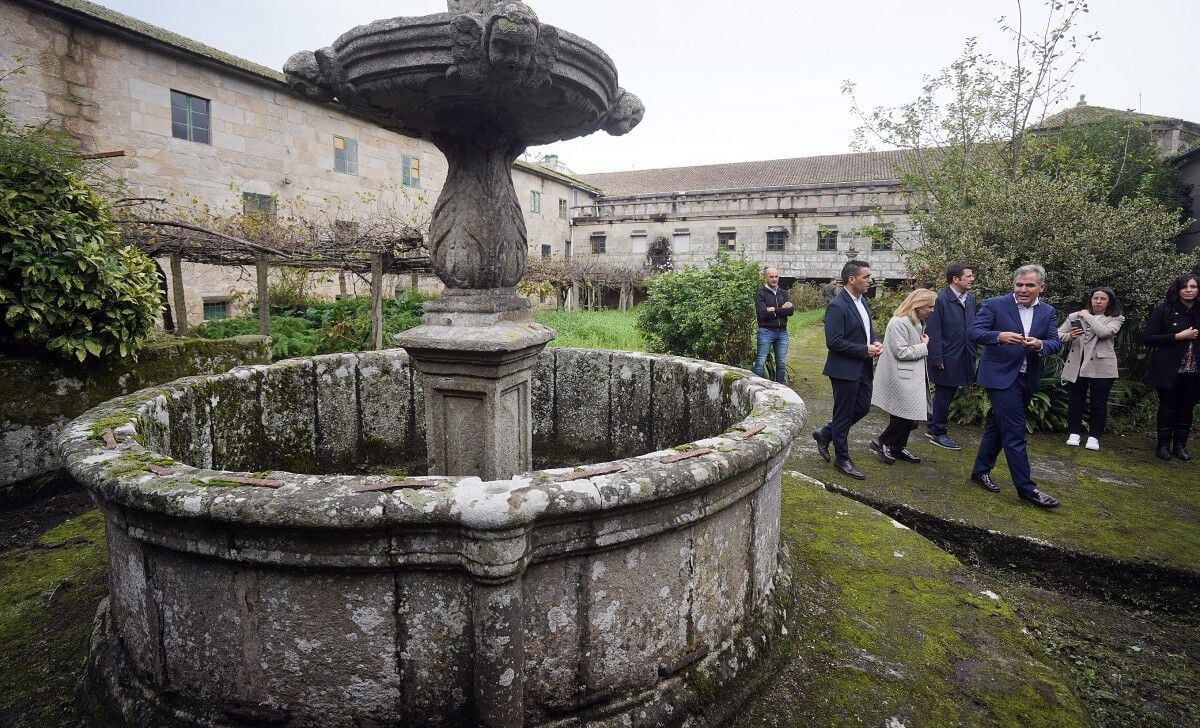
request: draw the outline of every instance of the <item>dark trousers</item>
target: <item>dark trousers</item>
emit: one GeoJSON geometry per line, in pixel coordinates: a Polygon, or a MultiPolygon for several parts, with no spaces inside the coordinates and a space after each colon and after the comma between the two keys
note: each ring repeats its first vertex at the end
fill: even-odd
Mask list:
{"type": "Polygon", "coordinates": [[[1082,419],[1085,401],[1090,389],[1090,415],[1088,433],[1091,437],[1099,438],[1103,435],[1107,417],[1109,396],[1115,380],[1110,378],[1090,378],[1080,377],[1069,387],[1068,422],[1068,432],[1074,434],[1082,434],[1082,419]]]}
{"type": "Polygon", "coordinates": [[[935,383],[931,414],[927,426],[927,430],[930,434],[935,436],[947,434],[949,410],[953,398],[958,388],[957,386],[944,385],[935,383]]]}
{"type": "Polygon", "coordinates": [[[907,446],[910,433],[917,428],[917,422],[899,417],[891,414],[889,424],[877,438],[880,444],[884,445],[895,451],[904,450],[907,446]]]}
{"type": "Polygon", "coordinates": [[[1178,433],[1177,437],[1182,443],[1188,439],[1193,422],[1194,409],[1200,400],[1200,377],[1196,374],[1178,374],[1172,388],[1157,388],[1159,397],[1158,412],[1158,427],[1161,439],[1163,431],[1178,433]]]}
{"type": "Polygon", "coordinates": [[[992,407],[987,417],[985,429],[972,470],[972,474],[982,474],[990,472],[994,467],[1000,452],[1004,451],[1013,484],[1019,492],[1032,492],[1037,485],[1032,481],[1026,443],[1026,412],[1033,395],[1024,374],[1018,376],[1013,385],[1003,389],[986,389],[992,407]]]}
{"type": "Polygon", "coordinates": [[[849,460],[848,434],[851,427],[869,413],[872,390],[871,369],[869,363],[864,365],[864,374],[857,380],[830,379],[832,386],[834,402],[832,420],[822,429],[825,436],[831,438],[838,461],[849,460]]]}

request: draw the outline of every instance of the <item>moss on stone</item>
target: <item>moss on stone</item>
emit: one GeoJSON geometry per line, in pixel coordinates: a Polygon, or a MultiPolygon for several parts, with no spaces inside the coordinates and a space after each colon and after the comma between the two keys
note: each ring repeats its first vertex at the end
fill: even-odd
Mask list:
{"type": "Polygon", "coordinates": [[[87,652],[95,607],[107,590],[103,516],[94,509],[45,533],[34,544],[0,554],[0,655],[0,713],[6,726],[25,728],[75,724],[74,687],[87,652]]]}

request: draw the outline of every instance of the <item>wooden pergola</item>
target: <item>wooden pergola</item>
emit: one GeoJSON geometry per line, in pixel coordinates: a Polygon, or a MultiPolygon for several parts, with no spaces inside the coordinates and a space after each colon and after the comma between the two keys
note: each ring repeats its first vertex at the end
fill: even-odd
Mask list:
{"type": "MultiPolygon", "coordinates": [[[[254,266],[256,270],[260,334],[269,335],[270,319],[268,272],[272,265],[319,271],[351,271],[363,276],[369,275],[373,349],[383,349],[382,280],[385,273],[414,275],[433,270],[420,230],[402,225],[377,226],[364,233],[348,227],[323,232],[314,226],[296,225],[289,227],[264,225],[262,235],[246,235],[244,230],[223,230],[190,222],[129,215],[116,219],[125,237],[151,258],[169,258],[173,306],[178,313],[177,332],[185,333],[187,328],[182,261],[225,266],[254,266]]],[[[226,221],[232,228],[243,227],[238,221],[226,221]]]]}

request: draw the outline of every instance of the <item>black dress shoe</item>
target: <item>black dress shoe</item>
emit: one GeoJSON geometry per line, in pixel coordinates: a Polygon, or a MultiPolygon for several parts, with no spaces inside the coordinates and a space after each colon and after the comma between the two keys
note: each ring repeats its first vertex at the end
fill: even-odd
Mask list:
{"type": "Polygon", "coordinates": [[[816,442],[819,454],[826,463],[831,462],[831,456],[829,451],[829,447],[831,443],[831,437],[825,436],[822,429],[813,430],[812,437],[816,442]]]}
{"type": "Polygon", "coordinates": [[[1157,447],[1155,454],[1158,458],[1162,460],[1167,461],[1171,459],[1171,452],[1169,447],[1165,445],[1161,445],[1157,447]]]}
{"type": "Polygon", "coordinates": [[[973,473],[970,477],[971,481],[981,486],[990,492],[997,493],[1001,490],[991,477],[989,473],[973,473]]]}
{"type": "Polygon", "coordinates": [[[883,462],[890,465],[894,464],[895,460],[888,446],[882,445],[877,439],[869,442],[869,447],[879,458],[883,462]]]}
{"type": "Polygon", "coordinates": [[[1184,445],[1175,445],[1172,452],[1174,457],[1184,462],[1189,462],[1192,458],[1192,457],[1184,445]]]}
{"type": "Polygon", "coordinates": [[[1030,502],[1040,507],[1047,508],[1054,508],[1059,506],[1060,502],[1055,498],[1036,489],[1028,492],[1019,492],[1019,498],[1030,502]]]}
{"type": "Polygon", "coordinates": [[[844,460],[840,460],[834,465],[835,469],[842,473],[858,480],[865,480],[866,476],[856,468],[854,464],[848,459],[844,460]]]}
{"type": "Polygon", "coordinates": [[[898,451],[890,451],[896,458],[911,463],[920,463],[921,459],[906,448],[898,451]]]}

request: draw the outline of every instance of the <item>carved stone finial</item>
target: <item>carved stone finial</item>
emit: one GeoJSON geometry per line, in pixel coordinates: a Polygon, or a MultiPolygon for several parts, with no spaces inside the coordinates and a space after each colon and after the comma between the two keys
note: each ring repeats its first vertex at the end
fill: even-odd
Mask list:
{"type": "Polygon", "coordinates": [[[302,51],[292,55],[285,64],[283,69],[289,86],[297,92],[316,101],[325,102],[333,99],[335,95],[331,88],[331,79],[326,78],[315,53],[308,51],[302,51]]]}
{"type": "Polygon", "coordinates": [[[447,0],[448,13],[452,15],[473,14],[485,14],[495,5],[504,0],[447,0]]]}
{"type": "Polygon", "coordinates": [[[634,94],[623,89],[619,89],[617,99],[601,128],[611,135],[618,136],[626,134],[640,123],[645,113],[645,108],[639,97],[634,94]]]}

